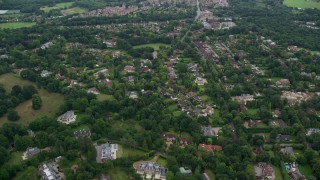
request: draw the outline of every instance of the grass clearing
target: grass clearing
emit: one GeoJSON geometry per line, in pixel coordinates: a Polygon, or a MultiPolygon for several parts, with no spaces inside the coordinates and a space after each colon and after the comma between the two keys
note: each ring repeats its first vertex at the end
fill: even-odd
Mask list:
{"type": "Polygon", "coordinates": [[[138,45],[133,47],[134,49],[139,48],[150,47],[154,49],[155,50],[159,50],[160,48],[160,46],[169,47],[171,47],[171,45],[160,43],[151,43],[153,44],[148,44],[138,45]]]}
{"type": "Polygon", "coordinates": [[[165,158],[161,157],[160,157],[157,159],[157,163],[166,168],[167,168],[167,160],[165,158]]]}
{"type": "Polygon", "coordinates": [[[125,180],[129,179],[128,175],[123,171],[118,168],[117,168],[113,169],[113,170],[109,172],[111,179],[121,180],[125,180]]]}
{"type": "Polygon", "coordinates": [[[144,151],[132,148],[122,145],[119,144],[118,147],[119,145],[119,150],[117,154],[119,158],[120,157],[125,157],[140,156],[144,155],[145,153],[144,151]]]}
{"type": "Polygon", "coordinates": [[[31,27],[37,24],[34,22],[15,22],[13,23],[0,23],[0,29],[15,29],[27,27],[31,27]]]}
{"type": "Polygon", "coordinates": [[[213,172],[211,170],[207,169],[206,168],[205,173],[209,176],[210,180],[215,180],[215,176],[213,172]]]}
{"type": "Polygon", "coordinates": [[[62,14],[66,16],[71,15],[85,13],[87,12],[87,10],[79,7],[73,7],[75,8],[71,8],[64,10],[62,10],[62,14]]]}
{"type": "Polygon", "coordinates": [[[281,170],[277,167],[273,165],[272,166],[275,172],[275,180],[283,180],[283,177],[281,173],[281,170]]]}
{"type": "MultiPolygon", "coordinates": [[[[46,89],[38,89],[35,83],[25,80],[15,76],[14,74],[10,73],[9,74],[5,74],[0,76],[0,84],[3,84],[8,94],[11,90],[14,85],[32,85],[36,87],[40,96],[42,100],[42,106],[40,110],[33,110],[32,107],[32,101],[31,99],[22,103],[18,105],[15,109],[17,111],[21,118],[17,122],[17,123],[28,124],[34,120],[41,117],[46,116],[52,116],[54,115],[56,110],[64,103],[64,96],[60,94],[56,93],[49,93],[46,89]]],[[[5,122],[9,122],[6,116],[0,118],[0,126],[2,126],[5,122]]]]}
{"type": "Polygon", "coordinates": [[[58,3],[53,6],[45,6],[40,8],[40,10],[45,11],[43,12],[48,12],[55,9],[60,9],[69,8],[75,3],[73,2],[61,2],[63,3],[58,3]]]}
{"type": "Polygon", "coordinates": [[[313,0],[284,0],[284,5],[288,6],[289,7],[304,8],[302,9],[313,8],[320,9],[320,2],[317,2],[313,0]]]}
{"type": "Polygon", "coordinates": [[[312,170],[310,167],[311,166],[305,165],[299,165],[299,169],[302,174],[308,179],[309,179],[309,177],[313,175],[312,170]]]}
{"type": "Polygon", "coordinates": [[[34,166],[30,166],[26,168],[22,171],[16,174],[16,177],[13,179],[18,180],[24,180],[33,179],[37,179],[38,173],[37,168],[33,167],[34,166]]]}
{"type": "Polygon", "coordinates": [[[109,101],[114,100],[114,97],[112,95],[102,94],[98,94],[97,96],[97,100],[100,101],[109,101]]]}

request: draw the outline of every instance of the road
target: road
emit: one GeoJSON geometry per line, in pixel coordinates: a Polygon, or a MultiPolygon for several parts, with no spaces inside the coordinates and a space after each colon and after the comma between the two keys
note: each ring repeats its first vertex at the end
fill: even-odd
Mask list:
{"type": "MultiPolygon", "coordinates": [[[[198,19],[200,15],[200,11],[201,13],[200,9],[199,0],[197,0],[197,14],[194,20],[195,23],[198,19]]],[[[190,28],[184,35],[181,40],[181,42],[184,41],[184,40],[186,36],[190,31],[190,28]]]]}

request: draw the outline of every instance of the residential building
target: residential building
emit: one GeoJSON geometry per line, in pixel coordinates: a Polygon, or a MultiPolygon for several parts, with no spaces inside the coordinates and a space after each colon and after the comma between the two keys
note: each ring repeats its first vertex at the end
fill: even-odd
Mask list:
{"type": "Polygon", "coordinates": [[[59,159],[57,157],[55,161],[48,162],[41,164],[38,168],[39,173],[42,177],[43,180],[61,180],[65,179],[64,173],[62,172],[61,171],[58,163],[59,161],[59,159]]]}
{"type": "Polygon", "coordinates": [[[195,83],[200,86],[205,85],[203,84],[207,83],[207,80],[201,77],[196,77],[195,83]]]}
{"type": "Polygon", "coordinates": [[[95,79],[99,79],[101,75],[102,76],[105,77],[109,76],[109,70],[105,68],[106,69],[103,69],[93,74],[95,78],[95,79]]]}
{"type": "Polygon", "coordinates": [[[150,179],[165,180],[166,178],[166,174],[167,172],[165,168],[154,162],[150,161],[144,161],[146,162],[141,162],[136,169],[137,174],[142,175],[140,176],[144,179],[150,179]]]}
{"type": "Polygon", "coordinates": [[[129,94],[129,98],[132,99],[137,99],[138,97],[138,95],[136,91],[130,91],[129,94]]]}
{"type": "Polygon", "coordinates": [[[102,146],[101,157],[101,161],[104,161],[113,160],[117,158],[118,146],[118,144],[112,144],[107,143],[100,145],[102,146]]]}
{"type": "Polygon", "coordinates": [[[199,144],[198,147],[198,149],[202,149],[206,150],[206,152],[210,153],[214,151],[221,151],[222,150],[222,146],[218,145],[213,145],[203,144],[199,144]]]}
{"type": "Polygon", "coordinates": [[[87,91],[87,93],[91,93],[96,95],[100,94],[100,91],[95,87],[91,87],[93,88],[89,88],[87,91]]]}
{"type": "Polygon", "coordinates": [[[259,162],[258,164],[254,166],[254,168],[256,175],[256,179],[259,180],[266,180],[266,179],[270,180],[274,180],[275,178],[275,172],[271,164],[264,162],[259,162]]]}
{"type": "Polygon", "coordinates": [[[23,160],[24,160],[28,159],[38,154],[39,152],[40,154],[40,149],[36,147],[28,147],[26,151],[23,153],[23,158],[22,156],[23,160]]]}
{"type": "Polygon", "coordinates": [[[124,71],[128,73],[132,73],[135,72],[135,68],[133,66],[127,65],[124,67],[124,71]]]}
{"type": "Polygon", "coordinates": [[[59,116],[57,120],[62,123],[69,124],[75,122],[77,116],[74,114],[74,111],[67,111],[67,112],[60,116],[59,116]]]}
{"type": "Polygon", "coordinates": [[[191,176],[192,174],[192,173],[191,169],[190,169],[186,167],[180,167],[179,170],[182,175],[187,176],[191,176]]]}
{"type": "Polygon", "coordinates": [[[294,155],[294,152],[292,147],[290,146],[286,146],[288,147],[281,148],[281,152],[284,154],[288,156],[290,156],[294,155]]]}
{"type": "Polygon", "coordinates": [[[320,133],[320,129],[318,128],[309,128],[306,135],[309,136],[313,134],[319,134],[320,133]]]}
{"type": "Polygon", "coordinates": [[[84,137],[90,137],[91,135],[91,133],[89,129],[82,129],[80,130],[74,131],[73,134],[75,138],[84,137]]]}
{"type": "Polygon", "coordinates": [[[176,140],[176,135],[174,134],[169,133],[165,133],[164,132],[163,137],[167,142],[172,142],[176,140]]]}
{"type": "Polygon", "coordinates": [[[42,78],[50,76],[50,75],[53,73],[46,70],[43,70],[40,75],[42,78]]]}
{"type": "Polygon", "coordinates": [[[182,137],[178,138],[178,142],[182,145],[187,145],[191,143],[191,139],[189,138],[180,138],[182,137]]]}
{"type": "Polygon", "coordinates": [[[280,134],[277,136],[277,140],[280,141],[291,141],[291,136],[289,135],[282,135],[280,134]]]}
{"type": "Polygon", "coordinates": [[[287,79],[280,79],[282,80],[278,80],[276,83],[276,86],[280,88],[285,88],[290,86],[290,81],[287,79]]]}

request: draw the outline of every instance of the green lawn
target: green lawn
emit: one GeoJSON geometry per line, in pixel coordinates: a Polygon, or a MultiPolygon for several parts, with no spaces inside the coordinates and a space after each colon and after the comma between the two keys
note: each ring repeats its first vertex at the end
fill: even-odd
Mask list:
{"type": "Polygon", "coordinates": [[[284,0],[284,4],[287,6],[291,7],[304,8],[315,8],[320,9],[320,2],[317,2],[313,0],[284,0]]]}
{"type": "MultiPolygon", "coordinates": [[[[39,89],[37,88],[39,94],[42,100],[42,106],[40,110],[33,110],[32,107],[32,101],[30,100],[24,102],[18,105],[15,109],[17,111],[21,118],[16,122],[19,123],[28,124],[34,120],[41,117],[46,116],[52,116],[54,115],[56,110],[64,103],[64,96],[60,94],[56,93],[49,93],[47,90],[43,89],[39,89]]],[[[0,76],[0,84],[3,84],[5,89],[8,94],[11,90],[14,85],[32,85],[35,87],[37,87],[35,83],[25,80],[22,79],[18,77],[11,73],[9,73],[0,76]]],[[[0,126],[2,126],[5,122],[9,122],[8,121],[6,116],[0,118],[0,126]]]]}
{"type": "Polygon", "coordinates": [[[215,176],[211,170],[207,169],[206,168],[205,173],[209,176],[210,180],[215,180],[215,176]]]}
{"type": "Polygon", "coordinates": [[[109,101],[114,99],[115,98],[111,95],[102,94],[98,94],[97,96],[97,100],[100,101],[107,101],[105,100],[109,101]]]}
{"type": "Polygon", "coordinates": [[[30,27],[35,25],[37,23],[33,22],[15,22],[13,23],[0,23],[0,29],[16,29],[26,27],[30,27]]]}
{"type": "Polygon", "coordinates": [[[45,11],[43,12],[48,12],[55,9],[62,9],[71,7],[74,3],[75,2],[62,2],[64,3],[60,3],[53,5],[55,6],[45,6],[40,8],[40,10],[45,11]]]}
{"type": "Polygon", "coordinates": [[[275,172],[275,180],[283,180],[282,173],[281,175],[281,170],[277,167],[273,165],[272,166],[275,172]]]}
{"type": "Polygon", "coordinates": [[[21,152],[15,152],[11,154],[10,155],[10,161],[9,159],[8,164],[13,165],[17,165],[21,164],[22,160],[22,157],[23,153],[21,152]]]}
{"type": "Polygon", "coordinates": [[[144,155],[145,153],[144,151],[128,147],[123,145],[119,145],[119,150],[117,154],[118,157],[125,157],[140,156],[144,155]]]}
{"type": "Polygon", "coordinates": [[[73,8],[67,9],[62,11],[63,14],[67,16],[68,15],[79,14],[88,12],[86,11],[88,10],[79,7],[75,7],[73,8]]]}
{"type": "Polygon", "coordinates": [[[157,163],[166,168],[167,166],[167,160],[165,158],[161,157],[159,157],[157,161],[157,163]]]}
{"type": "Polygon", "coordinates": [[[299,169],[302,174],[306,176],[305,177],[308,179],[312,174],[313,176],[312,169],[310,168],[311,167],[307,165],[301,166],[303,165],[299,165],[299,169]]]}
{"type": "Polygon", "coordinates": [[[38,173],[37,168],[33,167],[34,166],[30,166],[24,169],[23,170],[23,171],[17,173],[15,178],[13,179],[18,180],[29,180],[38,179],[38,173]]]}
{"type": "Polygon", "coordinates": [[[161,43],[155,43],[151,44],[146,44],[134,46],[133,48],[136,48],[134,49],[138,48],[151,47],[155,50],[159,50],[160,48],[160,46],[169,47],[170,47],[170,45],[161,43]]]}
{"type": "Polygon", "coordinates": [[[113,170],[109,172],[109,174],[111,178],[111,179],[120,180],[125,180],[129,179],[128,175],[123,171],[117,168],[113,169],[113,170]]]}

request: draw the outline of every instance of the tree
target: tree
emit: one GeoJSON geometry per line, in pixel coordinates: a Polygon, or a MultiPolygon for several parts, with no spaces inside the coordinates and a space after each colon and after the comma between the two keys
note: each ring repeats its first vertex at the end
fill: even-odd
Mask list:
{"type": "Polygon", "coordinates": [[[8,113],[7,117],[9,121],[16,121],[20,119],[20,117],[17,111],[16,111],[12,109],[8,111],[8,113]]]}
{"type": "Polygon", "coordinates": [[[42,101],[40,96],[38,94],[34,94],[32,97],[32,107],[35,111],[36,110],[40,109],[42,105],[42,101]]]}

